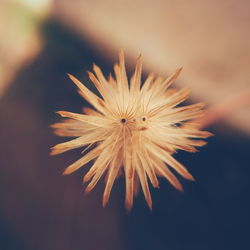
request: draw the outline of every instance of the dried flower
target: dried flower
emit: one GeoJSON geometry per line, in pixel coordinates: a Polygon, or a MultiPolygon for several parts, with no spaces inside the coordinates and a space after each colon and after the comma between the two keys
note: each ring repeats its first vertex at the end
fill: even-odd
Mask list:
{"type": "Polygon", "coordinates": [[[193,138],[206,138],[210,136],[210,132],[200,131],[191,125],[185,125],[189,120],[202,116],[203,103],[179,107],[175,107],[184,101],[189,96],[189,89],[185,88],[178,91],[169,88],[180,73],[181,68],[168,78],[155,77],[153,73],[149,75],[143,85],[141,85],[141,73],[142,69],[141,56],[137,60],[135,70],[129,85],[125,69],[124,54],[120,51],[119,58],[119,64],[114,65],[115,79],[110,75],[107,81],[98,66],[94,65],[93,70],[95,74],[89,72],[89,77],[103,98],[98,97],[73,76],[69,75],[72,81],[78,86],[80,93],[95,109],[86,108],[82,109],[85,114],[79,114],[63,111],[56,112],[63,117],[70,118],[52,125],[57,135],[61,136],[78,137],[70,141],[56,145],[52,149],[51,154],[56,155],[75,148],[86,147],[83,153],[88,152],[81,158],[66,168],[63,174],[70,174],[95,159],[94,163],[84,178],[83,182],[89,182],[85,192],[92,190],[102,176],[106,173],[106,184],[103,196],[103,207],[107,204],[113,184],[119,173],[124,170],[126,182],[126,194],[125,203],[127,210],[131,210],[133,203],[133,196],[137,193],[140,182],[148,206],[152,209],[152,202],[147,179],[149,179],[153,187],[158,188],[159,184],[157,176],[164,176],[177,190],[182,190],[181,184],[168,168],[172,168],[186,179],[193,180],[192,176],[183,165],[174,159],[172,154],[179,149],[191,152],[196,152],[195,146],[203,146],[206,142],[193,138]]]}

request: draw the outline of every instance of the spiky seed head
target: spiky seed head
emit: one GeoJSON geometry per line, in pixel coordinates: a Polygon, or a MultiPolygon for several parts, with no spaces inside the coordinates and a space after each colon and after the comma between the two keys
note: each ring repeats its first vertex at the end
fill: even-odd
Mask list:
{"type": "Polygon", "coordinates": [[[77,148],[85,147],[84,156],[66,168],[63,174],[70,174],[93,160],[93,165],[83,179],[84,182],[89,182],[85,192],[92,190],[102,176],[106,175],[106,184],[103,196],[103,207],[107,204],[113,184],[119,173],[123,170],[126,182],[126,193],[125,204],[127,211],[132,208],[134,195],[138,192],[139,182],[148,205],[152,210],[152,202],[148,182],[148,178],[153,187],[158,188],[159,184],[157,176],[163,176],[177,189],[181,191],[182,185],[170,170],[172,168],[183,177],[189,180],[194,180],[192,176],[183,165],[174,159],[173,155],[178,149],[196,153],[196,146],[203,146],[205,142],[196,138],[208,138],[212,134],[205,131],[200,131],[194,126],[184,126],[191,120],[201,116],[204,102],[186,106],[177,106],[189,97],[189,88],[178,90],[169,88],[181,72],[182,68],[177,69],[171,76],[166,79],[150,74],[142,85],[141,76],[142,69],[141,56],[137,59],[134,75],[128,80],[125,68],[124,54],[122,50],[119,54],[119,64],[114,65],[115,79],[111,74],[107,80],[98,66],[93,66],[94,73],[87,73],[102,97],[97,96],[73,76],[69,74],[70,79],[76,84],[82,97],[88,101],[94,108],[83,108],[83,114],[61,111],[57,112],[60,116],[68,118],[61,122],[52,125],[56,134],[60,136],[75,137],[77,138],[54,146],[51,151],[52,156],[77,148]]]}

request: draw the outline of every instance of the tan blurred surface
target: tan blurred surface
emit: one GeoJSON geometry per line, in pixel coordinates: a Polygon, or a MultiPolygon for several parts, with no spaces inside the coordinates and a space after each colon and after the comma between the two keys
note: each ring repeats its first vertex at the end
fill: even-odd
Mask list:
{"type": "MultiPolygon", "coordinates": [[[[138,0],[116,1],[112,0],[104,1],[97,0],[89,1],[74,1],[73,5],[71,1],[63,0],[55,0],[54,10],[57,18],[70,28],[74,30],[93,43],[100,52],[105,50],[108,57],[113,59],[120,48],[124,48],[129,59],[134,59],[140,52],[143,54],[144,70],[149,71],[156,71],[164,76],[180,66],[184,66],[184,70],[178,82],[179,86],[192,86],[192,97],[197,100],[204,100],[211,105],[218,104],[229,98],[250,91],[250,59],[250,34],[249,30],[250,18],[249,10],[250,2],[245,0],[235,1],[237,0],[201,1],[194,0],[188,1],[146,1],[138,0]]],[[[250,134],[250,110],[249,105],[226,117],[228,122],[239,129],[250,134]]]]}
{"type": "MultiPolygon", "coordinates": [[[[40,23],[48,9],[48,4],[39,5],[39,1],[35,1],[37,5],[36,7],[30,3],[33,1],[25,0],[0,0],[0,31],[2,35],[0,41],[0,98],[8,86],[14,78],[18,70],[26,66],[41,50],[42,44],[42,40],[38,30],[40,23]]],[[[49,3],[48,0],[43,1],[49,3]]]]}

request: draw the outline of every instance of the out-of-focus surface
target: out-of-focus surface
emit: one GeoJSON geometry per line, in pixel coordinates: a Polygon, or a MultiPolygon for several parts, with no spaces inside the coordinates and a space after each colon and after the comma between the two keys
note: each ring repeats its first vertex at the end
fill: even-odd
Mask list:
{"type": "MultiPolygon", "coordinates": [[[[143,56],[143,61],[146,68],[165,75],[180,66],[184,66],[184,71],[180,78],[179,86],[192,86],[192,97],[198,100],[206,100],[211,106],[239,93],[250,92],[250,34],[249,30],[250,20],[249,10],[250,6],[249,0],[225,0],[201,1],[194,0],[164,1],[142,0],[136,1],[130,0],[86,1],[76,0],[73,5],[69,0],[55,0],[55,13],[58,19],[66,26],[77,31],[81,35],[94,43],[98,51],[103,51],[103,47],[108,55],[113,57],[120,48],[124,48],[129,58],[134,58],[141,52],[143,56]]],[[[250,134],[250,110],[249,106],[227,117],[227,121],[233,126],[250,134]]]]}
{"type": "Polygon", "coordinates": [[[8,86],[14,78],[19,69],[30,62],[39,52],[42,46],[42,39],[39,33],[39,25],[49,7],[49,0],[0,0],[0,31],[1,35],[0,44],[0,98],[8,86]]]}
{"type": "MultiPolygon", "coordinates": [[[[160,190],[152,189],[153,211],[150,212],[140,191],[135,201],[134,207],[130,214],[126,214],[123,204],[124,200],[124,178],[122,177],[115,183],[108,205],[105,209],[100,206],[104,184],[102,180],[92,192],[85,196],[82,178],[90,166],[86,166],[69,176],[60,176],[65,167],[80,157],[81,149],[53,157],[49,156],[49,147],[66,140],[55,136],[48,126],[60,118],[54,113],[59,110],[78,112],[87,104],[78,94],[75,85],[67,78],[66,73],[71,73],[83,81],[89,88],[94,89],[87,77],[86,70],[91,70],[93,61],[100,66],[106,75],[112,70],[113,62],[117,60],[117,49],[126,46],[121,41],[107,50],[102,41],[106,38],[100,38],[99,48],[89,42],[91,38],[88,33],[82,34],[73,31],[71,20],[68,16],[68,24],[64,19],[64,25],[51,17],[44,21],[38,30],[43,41],[40,53],[24,64],[20,63],[18,69],[0,99],[0,250],[98,250],[102,249],[115,250],[233,250],[237,249],[246,250],[250,249],[249,237],[250,209],[250,179],[249,156],[250,141],[243,131],[234,129],[223,122],[218,123],[206,129],[216,134],[197,154],[179,152],[174,156],[186,166],[195,178],[196,182],[189,182],[178,177],[184,187],[184,193],[177,192],[166,180],[160,179],[160,190]],[[107,51],[116,51],[114,55],[107,56],[107,51]],[[227,133],[223,134],[219,132],[226,127],[227,133]]],[[[150,67],[150,57],[145,49],[147,40],[144,45],[138,42],[138,47],[127,51],[126,58],[131,59],[144,48],[143,63],[146,59],[144,76],[155,69],[165,75],[180,64],[179,59],[169,58],[169,66],[165,65],[158,69],[155,62],[150,67]]],[[[135,14],[145,15],[151,11],[145,12],[149,2],[132,4],[135,14]]],[[[183,80],[177,82],[179,86],[190,82],[191,74],[183,72],[183,80]]],[[[98,12],[106,13],[107,8],[100,0],[98,12]]],[[[131,61],[127,63],[129,75],[134,65],[131,61]]],[[[121,31],[117,29],[109,33],[110,38],[121,31]]],[[[86,9],[94,15],[96,9],[86,9]]],[[[206,90],[210,94],[210,87],[203,85],[206,90]]],[[[83,1],[73,1],[76,6],[83,1]]],[[[126,10],[125,5],[121,3],[120,8],[126,10]]],[[[124,18],[124,22],[130,22],[129,17],[124,18]]],[[[14,29],[14,25],[9,25],[9,30],[14,29]]],[[[242,16],[246,13],[243,5],[242,16]]],[[[190,2],[191,6],[195,9],[196,5],[190,2]]],[[[214,30],[210,28],[209,33],[213,34],[214,30]]],[[[19,10],[16,14],[24,15],[19,10]]],[[[164,2],[158,2],[160,7],[164,2]]],[[[13,43],[14,48],[19,44],[13,43]]],[[[192,89],[196,92],[195,84],[192,89]]],[[[6,28],[4,32],[11,32],[6,28]]],[[[79,13],[75,10],[75,16],[79,13]]],[[[87,21],[91,22],[90,16],[87,21]]],[[[158,18],[156,13],[154,19],[158,18]]],[[[215,85],[212,89],[219,87],[215,85]]]]}

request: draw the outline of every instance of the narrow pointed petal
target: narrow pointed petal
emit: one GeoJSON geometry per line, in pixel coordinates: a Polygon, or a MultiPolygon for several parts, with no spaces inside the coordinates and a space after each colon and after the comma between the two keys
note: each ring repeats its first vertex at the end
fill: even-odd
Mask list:
{"type": "Polygon", "coordinates": [[[151,143],[149,147],[149,145],[147,145],[149,151],[160,159],[165,162],[171,167],[173,168],[181,175],[186,179],[190,180],[194,180],[193,176],[192,176],[182,164],[177,161],[168,153],[167,153],[162,149],[151,143]]]}
{"type": "Polygon", "coordinates": [[[70,141],[58,144],[55,146],[51,148],[51,155],[55,155],[60,154],[69,150],[85,146],[85,145],[97,142],[97,141],[101,141],[107,138],[107,135],[100,131],[96,131],[80,137],[79,137],[70,141]]]}
{"type": "Polygon", "coordinates": [[[171,75],[162,83],[162,87],[166,89],[177,79],[181,72],[183,68],[184,67],[181,67],[179,68],[171,75]]]}
{"type": "Polygon", "coordinates": [[[105,169],[102,170],[105,171],[106,168],[109,163],[110,163],[114,156],[119,152],[121,145],[118,141],[119,139],[119,131],[113,131],[113,133],[107,137],[107,139],[102,142],[99,146],[100,147],[102,147],[102,151],[101,153],[93,165],[85,176],[83,180],[83,182],[86,182],[90,180],[97,172],[98,168],[105,168],[105,169]]]}
{"type": "Polygon", "coordinates": [[[185,143],[192,146],[201,147],[207,144],[207,142],[202,140],[195,140],[189,139],[185,139],[185,143]]]}
{"type": "Polygon", "coordinates": [[[207,131],[201,131],[191,128],[182,128],[180,129],[168,129],[169,133],[171,133],[171,136],[181,137],[180,136],[191,138],[207,138],[213,136],[213,134],[207,131]]]}
{"type": "Polygon", "coordinates": [[[145,95],[149,90],[152,83],[155,75],[152,73],[150,74],[149,74],[147,78],[142,87],[141,91],[142,95],[145,95]]]}
{"type": "Polygon", "coordinates": [[[131,209],[133,205],[133,197],[134,189],[133,191],[134,179],[134,167],[131,163],[130,165],[125,165],[125,171],[126,189],[125,206],[127,211],[129,212],[131,209]]]}
{"type": "Polygon", "coordinates": [[[65,123],[64,122],[60,123],[56,123],[51,126],[51,127],[55,128],[54,133],[60,136],[75,137],[80,137],[85,135],[94,131],[94,127],[91,125],[78,121],[71,119],[72,122],[70,124],[69,122],[65,123]]]}
{"type": "Polygon", "coordinates": [[[85,114],[95,116],[100,116],[102,115],[98,112],[90,108],[85,107],[82,109],[85,114]]]}
{"type": "Polygon", "coordinates": [[[92,92],[87,88],[77,79],[72,75],[70,74],[68,74],[69,78],[74,82],[81,91],[81,93],[85,100],[87,101],[91,104],[98,110],[103,113],[106,113],[104,106],[105,107],[103,100],[101,99],[92,92]]]}
{"type": "Polygon", "coordinates": [[[166,158],[166,163],[173,168],[181,175],[186,179],[193,181],[194,181],[194,178],[193,177],[182,164],[175,160],[171,155],[167,155],[166,158]]]}
{"type": "Polygon", "coordinates": [[[150,180],[153,187],[158,188],[159,188],[159,183],[155,173],[154,168],[152,164],[152,161],[147,150],[144,150],[142,155],[139,156],[143,167],[144,167],[148,177],[149,177],[150,180]]]}
{"type": "Polygon", "coordinates": [[[134,179],[132,180],[134,180],[133,187],[133,196],[136,197],[137,196],[139,192],[140,182],[138,175],[139,174],[135,171],[134,175],[134,179]]]}
{"type": "Polygon", "coordinates": [[[89,72],[87,72],[90,79],[97,89],[104,99],[106,99],[105,93],[104,91],[103,84],[100,83],[98,79],[97,79],[93,73],[88,71],[89,72]]]}
{"type": "MultiPolygon", "coordinates": [[[[92,178],[91,182],[88,185],[85,190],[85,192],[88,192],[93,189],[105,171],[109,166],[109,165],[112,160],[111,155],[114,150],[114,147],[117,145],[113,145],[109,147],[107,147],[105,148],[97,159],[93,166],[91,168],[85,176],[83,181],[86,182],[90,180],[92,178]]],[[[119,147],[115,149],[116,153],[114,153],[115,156],[120,149],[119,147]]]]}
{"type": "Polygon", "coordinates": [[[125,65],[124,52],[122,49],[119,54],[119,59],[120,69],[120,73],[121,79],[122,91],[125,93],[123,94],[128,94],[128,81],[126,71],[125,65]]]}
{"type": "Polygon", "coordinates": [[[105,82],[100,82],[99,79],[97,79],[93,73],[89,72],[88,73],[90,79],[93,83],[97,89],[104,99],[106,103],[106,107],[108,103],[109,104],[111,103],[109,102],[113,99],[112,92],[113,94],[113,90],[110,85],[109,85],[105,82]]]}
{"type": "Polygon", "coordinates": [[[70,112],[66,111],[58,111],[57,113],[63,117],[66,117],[78,120],[98,127],[108,127],[110,123],[106,118],[93,116],[80,114],[70,112]]]}
{"type": "Polygon", "coordinates": [[[117,85],[117,84],[111,73],[110,72],[108,79],[109,84],[115,89],[117,85]]]}
{"type": "MultiPolygon", "coordinates": [[[[180,115],[184,115],[199,111],[205,106],[205,103],[200,102],[200,103],[189,105],[181,107],[174,108],[167,110],[163,113],[158,115],[159,118],[159,116],[161,117],[168,116],[172,115],[172,116],[177,114],[180,115]]],[[[203,110],[202,112],[204,112],[203,110]]]]}
{"type": "Polygon", "coordinates": [[[151,195],[149,189],[147,180],[144,168],[143,167],[141,164],[140,160],[137,157],[136,164],[136,171],[138,175],[141,185],[145,198],[150,209],[151,211],[152,209],[152,202],[151,195]]]}
{"type": "Polygon", "coordinates": [[[130,86],[130,90],[131,94],[135,94],[139,92],[141,83],[142,64],[141,57],[142,56],[139,56],[136,61],[135,73],[134,74],[131,80],[130,86]]]}
{"type": "MultiPolygon", "coordinates": [[[[156,101],[156,102],[158,101],[160,96],[164,97],[164,93],[167,93],[168,89],[173,82],[174,82],[181,72],[182,70],[182,68],[179,68],[169,77],[165,80],[161,77],[158,77],[155,81],[150,90],[151,94],[150,99],[156,101]]],[[[169,94],[168,97],[170,96],[169,94]]]]}
{"type": "Polygon", "coordinates": [[[171,75],[164,81],[161,84],[156,90],[154,93],[154,95],[156,95],[165,91],[169,88],[171,84],[175,81],[180,74],[182,70],[182,66],[181,68],[179,68],[171,75]]]}
{"type": "Polygon", "coordinates": [[[155,115],[160,113],[170,108],[179,104],[188,98],[190,91],[190,89],[189,88],[185,88],[175,93],[164,102],[166,103],[163,103],[157,106],[150,111],[149,114],[150,117],[155,116],[155,115]]]}
{"type": "MultiPolygon", "coordinates": [[[[110,160],[103,162],[98,166],[99,167],[94,170],[96,170],[94,174],[93,173],[93,177],[92,179],[88,185],[85,190],[85,193],[87,193],[93,189],[96,185],[99,180],[102,176],[107,168],[108,168],[109,164],[109,162],[110,160]]],[[[84,176],[86,177],[86,176],[90,178],[89,175],[84,176]]]]}
{"type": "Polygon", "coordinates": [[[131,209],[133,205],[133,196],[134,190],[133,192],[134,178],[134,171],[135,173],[134,163],[132,162],[132,158],[131,153],[129,150],[126,155],[125,153],[124,165],[125,175],[126,188],[125,203],[126,210],[129,212],[131,209]]]}
{"type": "Polygon", "coordinates": [[[96,147],[96,148],[92,150],[85,155],[81,158],[69,166],[64,170],[63,175],[68,175],[74,172],[80,168],[84,165],[86,164],[97,157],[101,152],[101,151],[100,147],[96,147]]]}
{"type": "Polygon", "coordinates": [[[182,185],[181,184],[177,178],[174,175],[162,161],[156,159],[156,160],[152,162],[154,162],[154,166],[157,172],[168,180],[177,190],[182,191],[183,191],[182,185]]]}
{"type": "Polygon", "coordinates": [[[101,69],[95,64],[93,65],[93,69],[98,79],[101,84],[106,86],[108,84],[106,79],[103,74],[101,69]]]}
{"type": "Polygon", "coordinates": [[[104,208],[105,207],[109,199],[111,190],[115,180],[121,167],[122,161],[122,157],[118,155],[116,159],[115,159],[111,162],[109,172],[107,177],[107,181],[104,192],[103,196],[103,200],[102,204],[104,208]]]}

